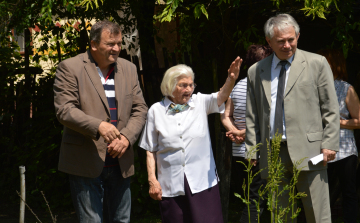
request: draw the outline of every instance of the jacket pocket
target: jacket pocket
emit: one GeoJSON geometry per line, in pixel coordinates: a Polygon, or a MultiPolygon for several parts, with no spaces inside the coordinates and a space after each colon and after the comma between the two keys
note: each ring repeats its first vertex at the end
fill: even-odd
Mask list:
{"type": "Polygon", "coordinates": [[[309,142],[320,141],[323,139],[323,131],[319,132],[307,133],[307,137],[309,142]]]}

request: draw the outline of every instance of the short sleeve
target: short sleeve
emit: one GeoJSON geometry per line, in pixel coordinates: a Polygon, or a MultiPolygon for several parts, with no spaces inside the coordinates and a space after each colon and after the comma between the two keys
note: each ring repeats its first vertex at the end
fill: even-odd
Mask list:
{"type": "Polygon", "coordinates": [[[155,152],[158,151],[158,132],[157,132],[155,124],[154,109],[150,108],[148,113],[147,116],[147,120],[142,133],[141,137],[139,141],[139,146],[144,149],[151,152],[155,152]]]}
{"type": "Polygon", "coordinates": [[[208,114],[215,113],[224,113],[225,109],[225,105],[224,103],[219,107],[217,103],[218,92],[215,92],[215,93],[203,95],[203,99],[205,102],[206,113],[208,114]]]}

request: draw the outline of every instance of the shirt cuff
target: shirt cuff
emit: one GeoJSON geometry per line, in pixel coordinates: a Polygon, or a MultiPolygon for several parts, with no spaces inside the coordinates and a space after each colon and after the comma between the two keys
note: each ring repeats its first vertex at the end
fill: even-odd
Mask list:
{"type": "Polygon", "coordinates": [[[222,103],[220,107],[217,105],[217,101],[218,93],[220,92],[214,92],[216,93],[212,93],[212,95],[214,102],[212,103],[215,103],[218,108],[218,111],[216,112],[220,113],[224,113],[225,111],[225,103],[222,103]]]}

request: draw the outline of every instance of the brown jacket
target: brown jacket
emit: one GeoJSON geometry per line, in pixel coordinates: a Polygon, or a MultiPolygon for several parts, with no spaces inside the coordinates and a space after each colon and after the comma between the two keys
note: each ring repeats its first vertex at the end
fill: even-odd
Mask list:
{"type": "MultiPolygon", "coordinates": [[[[106,121],[110,122],[110,111],[106,96],[94,61],[89,51],[61,62],[57,68],[54,86],[54,102],[56,115],[60,123],[64,125],[63,135],[60,152],[59,164],[58,169],[66,173],[80,176],[93,178],[97,177],[101,174],[104,164],[106,153],[107,144],[98,132],[98,127],[102,121],[106,121]]],[[[135,65],[123,59],[118,58],[115,68],[115,73],[114,77],[115,85],[115,95],[117,108],[118,128],[121,134],[125,136],[130,142],[130,146],[119,160],[120,167],[124,178],[128,177],[134,174],[134,153],[132,147],[139,135],[145,123],[147,108],[139,84],[135,65]]]]}

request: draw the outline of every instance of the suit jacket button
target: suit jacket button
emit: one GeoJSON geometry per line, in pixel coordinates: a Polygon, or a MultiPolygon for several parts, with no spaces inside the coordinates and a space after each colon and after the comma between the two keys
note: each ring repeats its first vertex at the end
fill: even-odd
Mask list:
{"type": "Polygon", "coordinates": [[[106,121],[109,122],[112,120],[109,118],[107,118],[106,121]]]}

